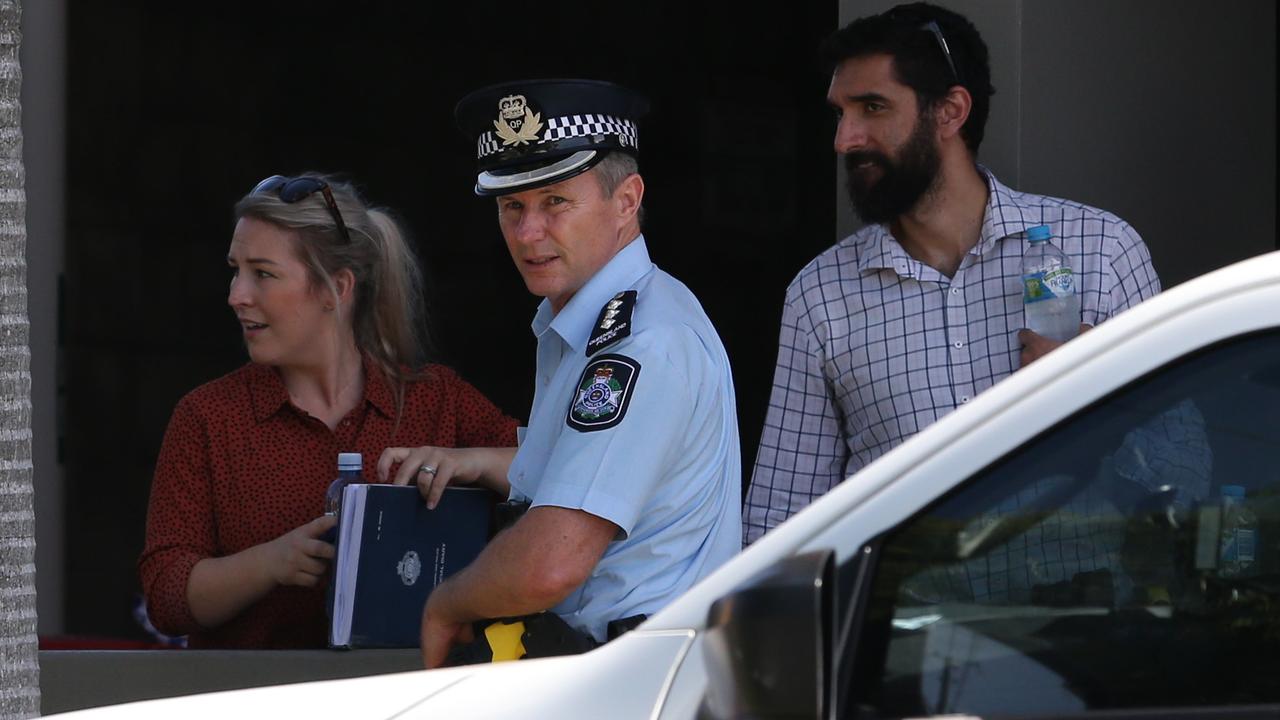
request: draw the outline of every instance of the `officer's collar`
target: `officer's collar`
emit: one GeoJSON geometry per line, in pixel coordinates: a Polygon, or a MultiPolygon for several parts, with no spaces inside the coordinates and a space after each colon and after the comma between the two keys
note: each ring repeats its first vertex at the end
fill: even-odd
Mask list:
{"type": "Polygon", "coordinates": [[[553,314],[549,300],[544,298],[532,323],[534,334],[539,337],[548,328],[554,330],[569,346],[578,351],[584,351],[592,329],[603,305],[619,291],[632,288],[653,266],[642,233],[622,249],[582,287],[558,313],[553,314]]]}

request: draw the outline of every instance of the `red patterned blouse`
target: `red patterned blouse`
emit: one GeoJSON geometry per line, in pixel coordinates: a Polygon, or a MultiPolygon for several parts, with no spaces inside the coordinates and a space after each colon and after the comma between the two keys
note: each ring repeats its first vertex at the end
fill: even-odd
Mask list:
{"type": "Polygon", "coordinates": [[[328,634],[324,588],[280,587],[217,628],[203,628],[192,618],[186,592],[191,569],[201,559],[230,555],[271,540],[322,515],[324,493],[335,476],[338,452],[362,452],[365,480],[375,483],[377,459],[389,446],[498,447],[516,445],[516,421],[502,414],[491,402],[447,367],[436,365],[425,367],[423,378],[406,386],[401,423],[396,430],[394,394],[388,382],[366,362],[365,398],[333,429],[293,405],[276,370],[253,362],[188,394],[175,407],[160,451],[150,497],[144,550],[139,560],[139,571],[150,617],[157,628],[170,635],[188,634],[190,647],[249,648],[324,648],[328,634]]]}

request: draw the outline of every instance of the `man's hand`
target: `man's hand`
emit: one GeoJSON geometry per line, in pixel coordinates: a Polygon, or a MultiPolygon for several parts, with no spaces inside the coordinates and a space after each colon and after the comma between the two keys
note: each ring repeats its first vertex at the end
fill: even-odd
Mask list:
{"type": "Polygon", "coordinates": [[[424,608],[421,629],[421,652],[425,669],[433,669],[443,665],[452,647],[470,642],[475,638],[470,623],[452,621],[441,618],[434,612],[429,598],[427,604],[424,608]]]}
{"type": "Polygon", "coordinates": [[[492,539],[478,557],[431,592],[422,615],[421,648],[424,665],[431,669],[444,663],[452,646],[472,640],[471,623],[478,620],[520,616],[545,611],[559,604],[587,580],[610,543],[619,534],[619,527],[612,522],[581,510],[543,506],[532,508],[510,528],[492,539]]]}
{"type": "Polygon", "coordinates": [[[337,524],[336,516],[321,516],[267,543],[264,555],[267,572],[278,585],[294,585],[306,587],[315,587],[324,575],[335,554],[334,546],[318,538],[337,524]]]}
{"type": "MultiPolygon", "coordinates": [[[[1021,346],[1020,359],[1020,366],[1024,367],[1062,345],[1064,343],[1046,338],[1028,329],[1023,329],[1018,332],[1017,338],[1021,346]]],[[[1082,323],[1078,331],[1082,334],[1094,326],[1082,323]]]]}

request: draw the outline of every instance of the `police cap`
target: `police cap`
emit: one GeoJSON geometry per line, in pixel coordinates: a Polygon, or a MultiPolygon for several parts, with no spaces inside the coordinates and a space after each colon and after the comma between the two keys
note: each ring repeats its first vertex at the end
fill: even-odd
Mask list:
{"type": "Polygon", "coordinates": [[[482,196],[496,196],[553,184],[587,171],[613,150],[638,154],[638,120],[648,111],[648,101],[636,92],[612,83],[578,79],[544,79],[501,83],[472,92],[459,102],[454,112],[459,129],[476,143],[478,171],[475,193],[482,196]]]}

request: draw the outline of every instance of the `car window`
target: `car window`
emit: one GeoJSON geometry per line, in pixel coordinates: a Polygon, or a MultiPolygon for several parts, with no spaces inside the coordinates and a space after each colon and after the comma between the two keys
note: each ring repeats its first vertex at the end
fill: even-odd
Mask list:
{"type": "Polygon", "coordinates": [[[1151,375],[1085,409],[977,475],[880,539],[875,568],[842,694],[852,717],[896,717],[935,714],[1068,714],[1100,709],[1165,708],[1280,702],[1280,390],[1280,333],[1269,332],[1214,346],[1151,375]]]}

